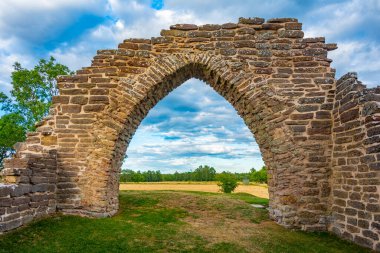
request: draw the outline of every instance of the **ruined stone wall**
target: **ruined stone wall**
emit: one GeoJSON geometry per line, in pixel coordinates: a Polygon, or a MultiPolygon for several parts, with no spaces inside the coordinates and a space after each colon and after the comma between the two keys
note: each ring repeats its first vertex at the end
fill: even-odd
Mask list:
{"type": "Polygon", "coordinates": [[[6,168],[3,172],[5,179],[5,184],[0,184],[0,233],[16,228],[29,222],[34,219],[48,215],[56,212],[57,160],[55,149],[47,153],[33,154],[25,155],[4,161],[4,165],[6,168]]]}
{"type": "Polygon", "coordinates": [[[349,73],[338,80],[336,86],[335,103],[333,113],[334,117],[333,136],[334,144],[332,158],[332,215],[331,230],[340,236],[353,241],[363,246],[380,250],[380,197],[380,143],[380,92],[379,88],[368,89],[358,81],[355,73],[349,73]]]}
{"type": "Polygon", "coordinates": [[[0,183],[0,233],[10,230],[25,224],[37,218],[42,217],[56,212],[57,198],[57,194],[60,190],[61,186],[58,177],[57,136],[55,132],[55,121],[57,112],[53,107],[48,114],[42,121],[37,123],[35,132],[28,132],[25,143],[19,143],[15,145],[16,153],[13,158],[3,160],[4,168],[1,172],[3,179],[3,183],[0,183]]]}
{"type": "Polygon", "coordinates": [[[118,209],[118,188],[120,168],[129,143],[140,123],[157,103],[174,89],[190,78],[197,78],[204,81],[231,103],[251,131],[258,143],[269,173],[270,217],[285,227],[313,231],[324,231],[329,229],[346,238],[368,247],[377,247],[373,241],[379,236],[373,230],[378,224],[378,175],[374,171],[376,155],[372,155],[379,140],[375,138],[366,141],[366,134],[370,137],[376,133],[376,90],[355,90],[346,77],[336,83],[335,70],[330,67],[331,60],[327,58],[327,52],[336,48],[336,44],[326,44],[324,38],[303,38],[302,24],[291,18],[271,19],[265,22],[262,18],[241,18],[238,23],[217,24],[199,26],[190,24],[174,25],[168,30],[161,30],[161,36],[148,39],[127,39],[115,49],[98,51],[91,65],[80,70],[75,75],[58,77],[59,96],[54,97],[50,115],[39,124],[36,133],[30,133],[25,143],[19,146],[16,157],[6,162],[5,180],[15,186],[1,186],[2,201],[9,204],[9,199],[14,197],[23,199],[25,210],[15,208],[19,200],[2,210],[0,201],[0,226],[5,231],[13,227],[2,225],[12,220],[17,225],[23,224],[21,212],[32,212],[31,218],[56,210],[64,213],[103,217],[115,214],[118,209]],[[48,188],[37,194],[43,200],[35,202],[33,189],[45,184],[48,188]],[[17,188],[24,183],[26,191],[19,196],[12,196],[13,187],[17,188]],[[26,159],[24,166],[16,167],[17,159],[26,159]],[[367,228],[360,227],[364,220],[369,224],[367,228]],[[358,187],[351,186],[353,177],[358,187]],[[359,192],[360,200],[351,198],[359,198],[352,191],[359,192]],[[350,209],[356,210],[358,214],[350,214],[350,209]],[[346,170],[357,168],[359,173],[346,170]],[[354,107],[350,100],[358,101],[354,107]],[[362,171],[366,165],[369,171],[362,171]],[[346,136],[351,140],[344,142],[346,136]]]}

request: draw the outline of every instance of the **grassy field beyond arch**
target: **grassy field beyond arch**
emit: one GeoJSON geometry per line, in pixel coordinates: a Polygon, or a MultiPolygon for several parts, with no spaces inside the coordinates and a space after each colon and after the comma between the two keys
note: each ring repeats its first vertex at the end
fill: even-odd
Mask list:
{"type": "MultiPolygon", "coordinates": [[[[166,182],[145,182],[135,183],[129,182],[120,184],[120,190],[138,190],[142,191],[163,190],[186,191],[213,192],[211,193],[221,193],[220,188],[215,181],[206,182],[184,181],[179,182],[177,181],[168,181],[166,182]]],[[[239,184],[235,191],[237,193],[248,193],[255,196],[269,199],[268,188],[266,184],[254,184],[252,183],[247,185],[239,184]]]]}

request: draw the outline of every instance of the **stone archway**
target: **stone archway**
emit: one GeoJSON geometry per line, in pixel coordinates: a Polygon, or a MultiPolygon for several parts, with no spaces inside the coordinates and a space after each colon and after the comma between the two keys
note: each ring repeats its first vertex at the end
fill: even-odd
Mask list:
{"type": "MultiPolygon", "coordinates": [[[[89,205],[93,207],[94,203],[105,213],[117,211],[118,181],[114,176],[118,174],[127,146],[135,131],[150,109],[172,90],[191,77],[195,77],[205,81],[234,106],[238,113],[244,120],[258,142],[271,176],[270,184],[272,217],[282,224],[287,226],[296,228],[315,229],[315,219],[319,221],[320,217],[313,219],[312,224],[308,223],[312,216],[326,215],[318,210],[308,213],[306,219],[297,215],[301,205],[296,199],[303,194],[301,189],[308,180],[306,174],[302,175],[303,163],[305,159],[302,155],[308,151],[303,149],[304,141],[300,142],[294,139],[294,131],[284,123],[291,117],[301,117],[305,116],[296,111],[294,102],[290,98],[276,95],[276,88],[274,84],[268,90],[267,80],[246,71],[249,66],[242,60],[232,61],[223,57],[205,53],[188,57],[180,55],[157,57],[145,72],[136,78],[126,77],[120,78],[116,89],[109,92],[109,99],[114,98],[115,104],[105,106],[106,114],[100,114],[97,118],[97,127],[93,128],[97,139],[95,143],[96,149],[88,155],[88,173],[84,174],[84,178],[89,180],[83,185],[90,185],[99,175],[96,169],[104,170],[104,166],[99,166],[97,157],[106,158],[105,154],[109,151],[106,166],[111,172],[100,197],[107,195],[107,199],[115,202],[99,205],[99,200],[95,197],[89,205]],[[113,150],[106,146],[110,140],[113,150]],[[127,95],[133,93],[134,101],[127,95]],[[130,86],[126,91],[120,87],[130,86]],[[280,171],[284,166],[289,171],[280,171]],[[103,131],[106,126],[108,131],[103,131]],[[231,66],[236,69],[231,70],[231,66]]],[[[90,188],[88,192],[82,191],[82,195],[92,196],[93,191],[100,188],[90,188]]],[[[323,204],[327,201],[321,200],[319,204],[323,204]]],[[[317,187],[329,187],[323,184],[317,187]]],[[[314,196],[320,197],[318,191],[314,196]]],[[[91,198],[84,197],[88,202],[91,198]]],[[[327,178],[321,178],[325,183],[327,178]]],[[[322,145],[317,148],[321,151],[322,145]]],[[[313,144],[320,142],[314,140],[313,144]]]]}
{"type": "Polygon", "coordinates": [[[194,77],[204,81],[231,103],[251,131],[258,143],[269,171],[270,216],[280,224],[290,228],[309,230],[331,230],[340,235],[368,247],[376,247],[375,238],[380,232],[364,232],[377,225],[380,210],[378,202],[379,198],[379,174],[375,156],[379,150],[372,144],[380,142],[375,138],[367,139],[380,133],[376,128],[378,117],[377,90],[367,90],[358,83],[355,76],[348,75],[336,82],[334,69],[330,68],[331,60],[327,58],[327,52],[336,48],[336,44],[326,44],[323,38],[304,38],[300,23],[294,18],[271,19],[266,22],[260,18],[241,18],[237,24],[209,25],[198,26],[189,24],[173,25],[169,30],[161,30],[162,37],[148,39],[127,39],[115,50],[99,50],[90,67],[77,71],[77,75],[60,77],[58,81],[60,95],[54,98],[50,115],[40,122],[36,132],[29,134],[26,142],[18,145],[16,157],[6,161],[4,173],[6,182],[18,185],[3,187],[10,198],[27,198],[30,204],[23,218],[4,223],[4,231],[20,225],[37,216],[57,211],[68,213],[100,217],[113,215],[118,209],[118,177],[122,161],[129,142],[140,123],[151,108],[171,91],[188,79],[194,77]],[[357,216],[361,210],[364,218],[356,218],[356,225],[352,224],[347,209],[357,216]],[[368,226],[364,227],[358,224],[358,219],[366,220],[368,226]],[[360,200],[351,198],[352,192],[359,192],[360,200]]]}

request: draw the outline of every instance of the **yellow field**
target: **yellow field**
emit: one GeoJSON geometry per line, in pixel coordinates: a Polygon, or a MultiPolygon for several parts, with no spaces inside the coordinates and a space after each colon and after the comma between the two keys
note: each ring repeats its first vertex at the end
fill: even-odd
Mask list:
{"type": "MultiPolygon", "coordinates": [[[[217,186],[216,182],[205,183],[199,182],[151,182],[147,183],[120,183],[120,190],[144,190],[148,191],[153,190],[169,190],[190,191],[215,192],[220,192],[220,188],[217,186]]],[[[268,192],[268,188],[264,185],[239,185],[234,192],[243,192],[247,193],[263,198],[269,198],[268,192]]]]}

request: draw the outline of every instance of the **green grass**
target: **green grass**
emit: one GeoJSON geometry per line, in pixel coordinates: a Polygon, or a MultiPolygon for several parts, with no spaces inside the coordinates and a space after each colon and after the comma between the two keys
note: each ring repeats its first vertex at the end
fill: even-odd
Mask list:
{"type": "Polygon", "coordinates": [[[258,204],[266,206],[270,205],[269,204],[269,199],[262,198],[254,196],[248,193],[234,193],[230,195],[231,198],[238,199],[250,204],[258,204]]]}
{"type": "Polygon", "coordinates": [[[347,242],[327,233],[309,233],[287,230],[270,221],[266,210],[253,208],[250,203],[267,204],[267,200],[241,193],[235,194],[219,194],[213,193],[154,191],[149,192],[129,191],[120,193],[120,212],[112,218],[94,219],[72,216],[65,216],[59,215],[41,220],[7,234],[0,236],[0,252],[231,252],[235,253],[242,252],[340,252],[370,252],[365,249],[347,242]]]}

